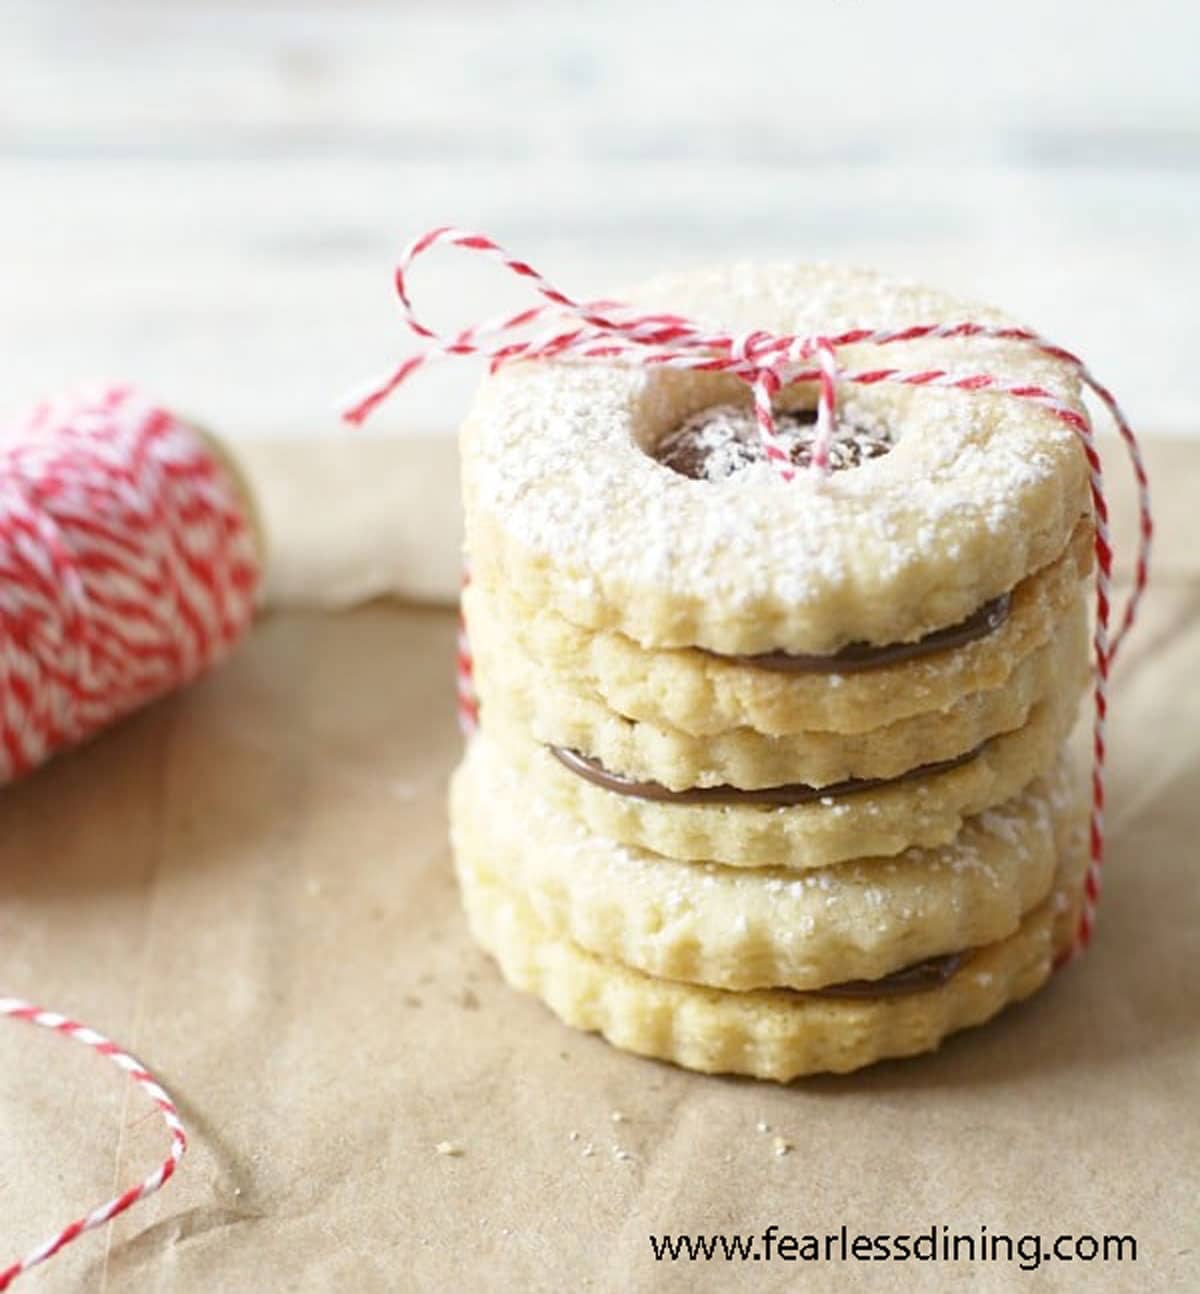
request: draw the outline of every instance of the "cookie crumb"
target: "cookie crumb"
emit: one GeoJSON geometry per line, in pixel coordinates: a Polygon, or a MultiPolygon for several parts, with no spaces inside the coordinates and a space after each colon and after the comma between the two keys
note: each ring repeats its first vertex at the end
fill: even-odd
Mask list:
{"type": "Polygon", "coordinates": [[[622,1161],[631,1161],[634,1157],[631,1152],[615,1144],[612,1148],[612,1153],[615,1160],[622,1161]]]}
{"type": "Polygon", "coordinates": [[[568,1135],[569,1141],[573,1142],[577,1142],[579,1138],[579,1134],[577,1130],[571,1130],[568,1135]]]}
{"type": "Polygon", "coordinates": [[[587,1143],[583,1148],[581,1153],[583,1157],[592,1157],[595,1152],[594,1147],[592,1143],[587,1143]]]}
{"type": "Polygon", "coordinates": [[[775,1136],[773,1144],[773,1149],[776,1157],[782,1157],[788,1154],[793,1148],[792,1143],[781,1136],[775,1136]]]}
{"type": "Polygon", "coordinates": [[[770,1125],[764,1120],[759,1120],[756,1125],[756,1131],[761,1134],[769,1133],[770,1129],[770,1125]]]}
{"type": "Polygon", "coordinates": [[[627,1121],[627,1117],[620,1109],[613,1109],[610,1114],[610,1118],[613,1123],[621,1123],[627,1121]]]}
{"type": "Polygon", "coordinates": [[[461,1157],[464,1152],[463,1147],[455,1142],[445,1140],[438,1143],[435,1148],[437,1155],[453,1157],[461,1157]]]}

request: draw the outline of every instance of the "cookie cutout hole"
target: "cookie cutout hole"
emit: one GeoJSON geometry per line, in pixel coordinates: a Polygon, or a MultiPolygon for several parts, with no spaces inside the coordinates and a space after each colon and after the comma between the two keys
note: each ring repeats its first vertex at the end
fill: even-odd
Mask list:
{"type": "MultiPolygon", "coordinates": [[[[690,479],[720,483],[767,459],[751,406],[743,404],[725,403],[711,405],[689,415],[677,426],[661,435],[649,452],[663,467],[690,479]]],[[[839,418],[830,450],[831,470],[850,470],[872,459],[882,457],[894,447],[895,439],[887,429],[868,425],[866,420],[844,412],[839,418]]],[[[776,429],[794,465],[803,469],[811,464],[817,417],[815,408],[796,408],[776,411],[776,429]]]]}

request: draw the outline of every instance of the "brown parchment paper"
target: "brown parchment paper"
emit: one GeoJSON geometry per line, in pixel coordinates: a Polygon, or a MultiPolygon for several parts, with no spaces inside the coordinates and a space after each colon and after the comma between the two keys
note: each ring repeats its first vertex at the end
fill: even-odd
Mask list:
{"type": "MultiPolygon", "coordinates": [[[[537,1003],[510,992],[464,934],[448,867],[442,796],[458,747],[450,687],[452,616],[381,603],[337,616],[295,611],[266,617],[226,669],[0,794],[0,992],[26,995],[88,1021],[136,1051],[177,1095],[193,1142],[180,1174],[162,1193],[99,1235],[87,1236],[17,1287],[34,1290],[205,1291],[948,1289],[1200,1290],[1200,1000],[1197,983],[1200,822],[1200,525],[1200,446],[1169,445],[1152,454],[1162,516],[1159,579],[1116,679],[1111,739],[1110,863],[1095,949],[1032,1001],[922,1059],[781,1087],[692,1075],[626,1055],[562,1027],[537,1003]],[[964,1230],[1127,1233],[1138,1238],[1137,1265],[1048,1264],[1034,1277],[1002,1264],[654,1263],[648,1232],[761,1231],[773,1222],[787,1232],[964,1230]]],[[[17,1023],[0,1023],[0,1263],[159,1160],[166,1134],[139,1094],[88,1051],[17,1023]]]]}

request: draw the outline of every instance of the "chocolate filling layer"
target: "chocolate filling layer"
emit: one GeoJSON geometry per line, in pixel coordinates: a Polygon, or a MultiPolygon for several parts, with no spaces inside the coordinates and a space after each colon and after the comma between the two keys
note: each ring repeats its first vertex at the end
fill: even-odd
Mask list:
{"type": "Polygon", "coordinates": [[[930,958],[875,980],[853,980],[816,989],[801,991],[807,996],[843,999],[860,999],[908,995],[930,990],[946,984],[962,966],[969,956],[969,952],[958,952],[930,958]]]}
{"type": "Polygon", "coordinates": [[[954,769],[971,761],[983,749],[982,745],[957,757],[920,766],[892,778],[856,778],[819,787],[798,783],[751,789],[730,786],[696,787],[674,791],[654,781],[641,781],[612,772],[596,761],[571,748],[551,745],[546,748],[568,769],[589,781],[606,789],[646,800],[679,804],[693,804],[794,806],[898,784],[954,769]]]}
{"type": "MultiPolygon", "coordinates": [[[[766,452],[752,408],[743,405],[723,404],[699,410],[656,444],[651,455],[666,468],[690,479],[717,482],[737,475],[750,466],[766,461],[766,452]]],[[[829,450],[829,464],[832,471],[849,470],[889,452],[895,443],[886,429],[873,428],[845,418],[839,418],[829,450]]],[[[805,468],[811,465],[817,418],[815,409],[778,411],[775,415],[776,438],[795,467],[805,468]]]]}
{"type": "Polygon", "coordinates": [[[958,624],[939,629],[914,642],[879,645],[853,642],[832,655],[794,654],[776,651],[758,654],[725,656],[710,652],[706,653],[761,669],[789,673],[854,673],[922,657],[961,646],[991,634],[1003,625],[1010,613],[1011,597],[1006,593],[988,602],[958,624]]]}

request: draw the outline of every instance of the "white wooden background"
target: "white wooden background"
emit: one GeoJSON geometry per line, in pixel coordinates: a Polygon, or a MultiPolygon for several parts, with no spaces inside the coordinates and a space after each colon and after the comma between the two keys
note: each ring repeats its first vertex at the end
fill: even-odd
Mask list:
{"type": "MultiPolygon", "coordinates": [[[[389,297],[389,264],[403,239],[429,224],[449,220],[490,231],[575,290],[593,292],[651,270],[738,255],[844,258],[879,265],[992,298],[1084,352],[1147,428],[1175,435],[1200,432],[1200,90],[1197,6],[1177,0],[1006,0],[1002,5],[943,0],[738,0],[731,4],[634,2],[270,3],[265,0],[0,0],[0,405],[95,374],[127,375],[234,436],[333,432],[332,400],[395,353],[403,340],[389,297]]],[[[442,299],[435,316],[447,325],[509,301],[495,277],[450,258],[419,280],[442,299]]],[[[472,378],[461,368],[426,378],[386,417],[382,431],[450,427],[472,378]]]]}

